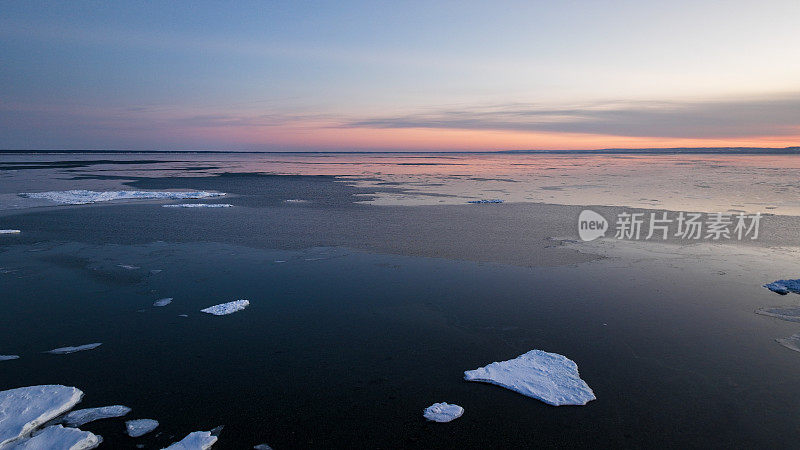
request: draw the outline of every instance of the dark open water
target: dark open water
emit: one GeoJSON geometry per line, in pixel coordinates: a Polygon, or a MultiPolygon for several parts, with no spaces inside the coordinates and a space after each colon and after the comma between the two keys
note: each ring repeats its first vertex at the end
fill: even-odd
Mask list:
{"type": "Polygon", "coordinates": [[[102,434],[115,449],[143,442],[153,449],[193,430],[225,425],[218,448],[242,448],[266,441],[276,448],[365,446],[371,448],[586,446],[794,446],[799,432],[796,417],[800,394],[796,381],[800,358],[763,337],[764,323],[741,304],[742,292],[736,287],[689,288],[698,283],[697,277],[663,280],[626,268],[610,269],[594,263],[578,272],[573,268],[540,269],[373,254],[326,248],[297,252],[269,251],[212,243],[177,244],[157,243],[133,246],[47,243],[7,248],[0,256],[3,273],[3,351],[19,353],[23,358],[0,365],[0,385],[6,387],[50,383],[80,386],[87,394],[82,406],[125,404],[135,409],[130,418],[156,418],[162,435],[131,439],[122,434],[122,420],[100,421],[83,427],[102,434]],[[462,371],[512,357],[534,348],[562,353],[574,359],[599,399],[584,407],[552,407],[500,388],[461,381],[462,371]],[[436,401],[457,402],[467,410],[462,418],[450,424],[426,423],[421,409],[436,401]],[[198,309],[239,298],[251,299],[250,308],[222,318],[199,313],[198,309]],[[56,347],[103,341],[97,350],[60,356],[38,353],[56,347]],[[163,308],[151,307],[153,300],[173,296],[173,303],[163,308]],[[116,264],[132,264],[141,269],[125,270],[116,264]]]}
{"type": "MultiPolygon", "coordinates": [[[[122,419],[100,421],[81,427],[103,435],[108,449],[143,445],[157,449],[194,431],[225,425],[215,448],[249,448],[264,441],[276,448],[450,448],[615,447],[796,448],[800,438],[800,357],[772,341],[795,332],[796,325],[752,314],[756,307],[787,302],[757,285],[664,263],[655,267],[617,260],[600,260],[569,266],[541,268],[370,253],[341,246],[283,250],[220,241],[217,236],[226,223],[246,223],[252,234],[267,236],[277,232],[253,220],[258,200],[230,198],[235,208],[208,210],[171,210],[155,204],[60,208],[1,218],[0,226],[20,225],[26,233],[5,239],[0,249],[0,354],[20,354],[20,360],[0,362],[0,389],[47,383],[74,385],[86,392],[82,407],[124,404],[133,408],[130,418],[153,418],[162,422],[157,432],[135,440],[124,435],[122,419]],[[553,407],[498,387],[462,381],[463,371],[514,357],[535,348],[563,354],[576,361],[582,375],[598,398],[584,407],[553,407]],[[440,400],[464,406],[465,416],[449,424],[428,423],[421,417],[424,407],[440,400]],[[241,298],[252,301],[247,310],[223,317],[200,314],[201,308],[241,298]],[[62,356],[40,353],[53,348],[102,341],[99,349],[62,356]],[[154,309],[152,301],[174,296],[173,304],[154,309]],[[170,236],[169,242],[158,242],[161,233],[170,236]]],[[[298,198],[297,186],[309,193],[305,178],[287,178],[283,198],[298,198]]],[[[274,207],[259,213],[292,215],[289,207],[274,207]]],[[[319,209],[348,207],[332,201],[319,209]]]]}

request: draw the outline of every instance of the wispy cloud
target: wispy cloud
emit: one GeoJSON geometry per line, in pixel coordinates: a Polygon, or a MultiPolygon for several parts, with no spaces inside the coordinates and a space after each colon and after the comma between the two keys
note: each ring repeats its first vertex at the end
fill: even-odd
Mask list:
{"type": "Polygon", "coordinates": [[[800,133],[800,93],[780,96],[724,101],[645,102],[625,101],[559,106],[512,103],[476,107],[420,108],[415,114],[359,117],[345,111],[319,112],[288,111],[259,104],[236,107],[214,105],[201,108],[175,105],[133,105],[102,107],[83,104],[32,104],[0,101],[0,148],[148,148],[203,149],[367,148],[448,149],[586,148],[668,146],[794,146],[800,133]]]}
{"type": "Polygon", "coordinates": [[[275,127],[298,123],[309,123],[333,120],[333,116],[311,113],[277,112],[234,112],[227,108],[193,108],[174,106],[155,106],[99,107],[76,104],[69,105],[29,104],[16,102],[4,104],[0,101],[0,113],[16,115],[19,122],[26,122],[32,125],[46,123],[63,123],[75,126],[90,124],[96,127],[106,127],[110,129],[123,126],[130,128],[137,127],[149,129],[168,129],[175,127],[208,128],[275,127]]]}
{"type": "Polygon", "coordinates": [[[121,149],[152,148],[195,149],[237,149],[270,148],[270,141],[292,130],[302,130],[328,126],[327,116],[320,114],[274,111],[252,112],[240,112],[222,108],[193,108],[165,105],[143,105],[119,107],[99,107],[81,104],[32,104],[13,102],[0,102],[0,148],[117,148],[121,149]],[[260,135],[264,145],[251,144],[250,141],[257,141],[260,135]],[[246,147],[241,144],[242,139],[248,139],[246,147]]]}
{"type": "Polygon", "coordinates": [[[451,108],[403,115],[364,118],[346,123],[345,127],[388,128],[425,128],[570,133],[636,137],[687,138],[728,138],[800,135],[800,92],[766,97],[732,100],[683,101],[621,101],[561,106],[513,103],[480,107],[455,109],[451,108]]]}

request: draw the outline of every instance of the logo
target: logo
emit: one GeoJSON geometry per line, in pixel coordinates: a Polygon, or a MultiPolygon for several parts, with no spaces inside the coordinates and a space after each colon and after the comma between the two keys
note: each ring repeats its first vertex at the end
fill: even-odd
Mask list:
{"type": "MultiPolygon", "coordinates": [[[[695,240],[705,239],[714,240],[743,240],[749,237],[750,240],[758,239],[760,223],[762,217],[760,213],[748,214],[742,212],[736,215],[723,213],[664,212],[630,212],[624,211],[616,215],[614,238],[622,240],[637,240],[666,239],[695,240]]],[[[601,215],[589,209],[581,211],[578,220],[578,232],[582,241],[591,241],[604,236],[609,228],[609,222],[601,215]]]]}
{"type": "Polygon", "coordinates": [[[608,222],[603,216],[589,209],[581,211],[578,220],[578,232],[582,241],[591,241],[603,236],[604,236],[608,228],[608,222]]]}

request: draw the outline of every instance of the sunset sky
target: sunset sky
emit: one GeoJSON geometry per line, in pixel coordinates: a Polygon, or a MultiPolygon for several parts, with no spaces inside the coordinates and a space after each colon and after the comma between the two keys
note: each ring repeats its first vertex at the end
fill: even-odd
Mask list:
{"type": "Polygon", "coordinates": [[[79,2],[8,1],[0,3],[0,149],[284,150],[470,150],[744,146],[786,147],[800,144],[800,0],[734,1],[675,1],[367,2],[79,2]]]}

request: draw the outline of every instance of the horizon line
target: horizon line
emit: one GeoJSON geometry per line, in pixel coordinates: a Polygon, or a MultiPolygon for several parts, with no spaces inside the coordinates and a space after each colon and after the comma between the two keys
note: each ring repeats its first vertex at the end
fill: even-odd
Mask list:
{"type": "Polygon", "coordinates": [[[77,150],[73,149],[0,149],[0,153],[11,154],[111,154],[115,153],[126,154],[156,154],[163,153],[192,154],[618,154],[622,153],[673,154],[679,153],[688,154],[800,154],[800,146],[791,146],[787,147],[665,147],[584,149],[531,149],[509,150],[281,150],[277,151],[259,150],[170,150],[90,149],[77,150]]]}

